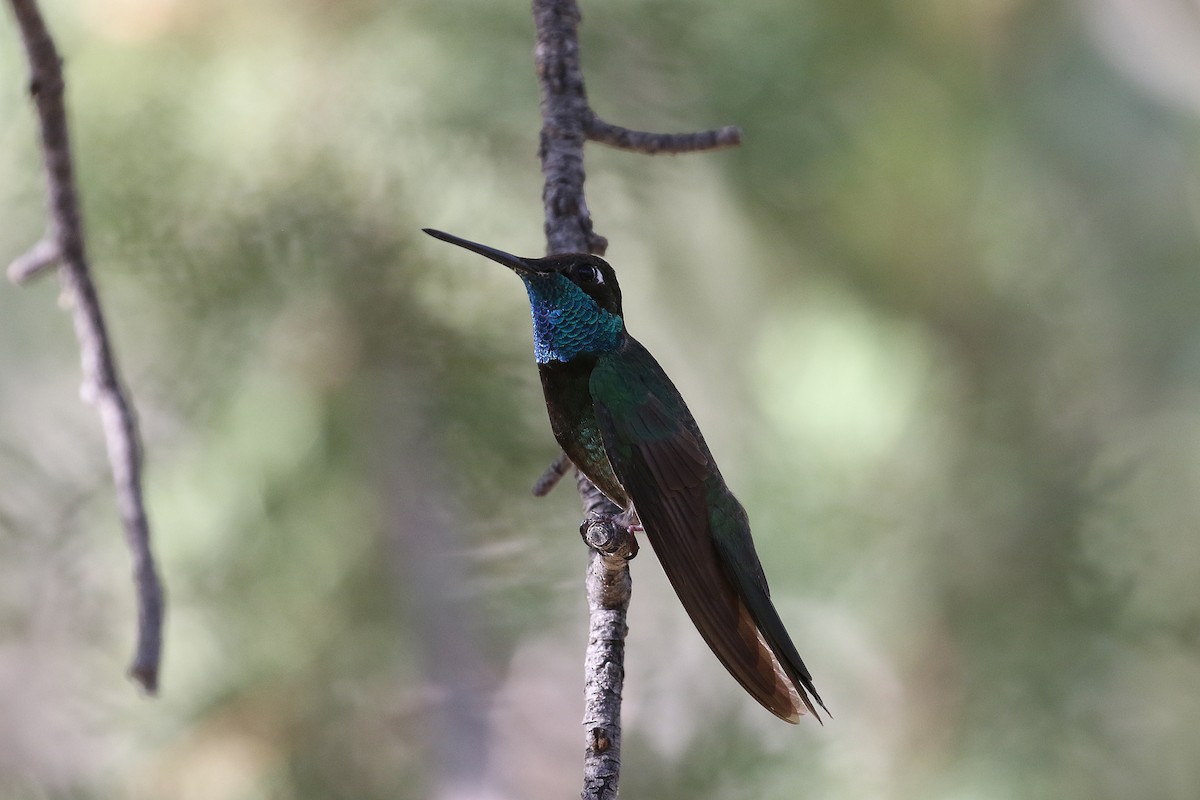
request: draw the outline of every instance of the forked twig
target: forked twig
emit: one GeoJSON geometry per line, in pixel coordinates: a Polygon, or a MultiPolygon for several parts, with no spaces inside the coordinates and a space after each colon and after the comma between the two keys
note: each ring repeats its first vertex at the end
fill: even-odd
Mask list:
{"type": "Polygon", "coordinates": [[[132,557],[138,609],[138,640],[129,673],[152,695],[157,689],[162,642],[163,594],[150,546],[150,533],[141,484],[142,452],[135,411],[125,390],[112,349],[96,288],[90,276],[73,170],[64,97],[64,82],[61,59],[35,0],[9,0],[26,50],[30,71],[30,90],[39,120],[48,196],[48,234],[8,269],[10,280],[20,283],[58,263],[64,293],[71,305],[76,335],[80,345],[83,377],[81,393],[85,401],[95,404],[101,419],[114,480],[118,508],[132,557]]]}

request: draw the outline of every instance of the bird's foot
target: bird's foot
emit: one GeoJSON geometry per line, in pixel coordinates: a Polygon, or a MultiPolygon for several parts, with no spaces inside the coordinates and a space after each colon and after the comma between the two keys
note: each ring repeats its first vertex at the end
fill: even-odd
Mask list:
{"type": "Polygon", "coordinates": [[[614,518],[615,523],[626,529],[629,533],[634,534],[644,532],[644,529],[636,512],[632,507],[616,515],[614,518]]]}

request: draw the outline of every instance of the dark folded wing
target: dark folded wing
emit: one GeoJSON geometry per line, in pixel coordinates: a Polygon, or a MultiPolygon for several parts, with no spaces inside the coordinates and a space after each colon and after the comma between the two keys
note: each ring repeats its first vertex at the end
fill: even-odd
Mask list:
{"type": "MultiPolygon", "coordinates": [[[[635,351],[606,355],[594,370],[591,385],[594,407],[607,454],[615,473],[630,498],[663,569],[694,624],[719,659],[750,694],[779,717],[794,723],[811,703],[774,654],[773,643],[760,632],[753,609],[743,599],[739,581],[732,580],[712,533],[710,507],[715,500],[720,507],[728,494],[695,424],[677,391],[649,354],[638,345],[635,351]]],[[[766,585],[751,549],[756,575],[749,582],[760,581],[764,599],[766,585]]],[[[770,616],[783,628],[767,598],[770,616]]]]}

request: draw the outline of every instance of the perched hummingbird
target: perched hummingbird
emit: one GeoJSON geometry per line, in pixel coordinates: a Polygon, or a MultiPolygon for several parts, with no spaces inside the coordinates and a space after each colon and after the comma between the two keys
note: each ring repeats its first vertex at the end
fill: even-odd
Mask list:
{"type": "Polygon", "coordinates": [[[825,708],[801,659],[771,601],[765,577],[753,544],[747,514],[726,484],[682,396],[651,354],[625,330],[620,292],[613,267],[590,253],[526,259],[429,228],[425,233],[484,256],[513,270],[524,282],[531,304],[536,356],[553,434],[569,458],[604,494],[627,511],[635,511],[672,586],[703,638],[727,669],[758,702],[784,720],[796,724],[806,708],[820,719],[811,700],[825,708]]]}

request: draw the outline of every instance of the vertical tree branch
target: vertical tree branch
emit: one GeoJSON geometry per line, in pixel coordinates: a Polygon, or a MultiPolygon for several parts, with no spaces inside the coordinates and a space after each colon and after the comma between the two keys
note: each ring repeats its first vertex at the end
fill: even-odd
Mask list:
{"type": "Polygon", "coordinates": [[[48,232],[45,238],[11,265],[8,275],[15,281],[22,281],[57,263],[64,293],[71,305],[76,335],[80,345],[83,379],[81,394],[85,401],[95,404],[100,415],[114,479],[117,503],[131,553],[138,604],[138,640],[129,673],[150,693],[156,692],[160,662],[163,596],[150,545],[150,531],[143,498],[141,480],[142,452],[134,408],[125,391],[109,340],[100,302],[90,274],[73,171],[64,98],[64,82],[61,60],[35,0],[9,0],[27,53],[30,70],[30,90],[39,118],[48,196],[48,232]]]}
{"type": "Polygon", "coordinates": [[[619,509],[581,473],[575,474],[586,513],[580,531],[590,548],[586,584],[589,607],[589,637],[585,663],[585,712],[583,721],[586,739],[584,785],[581,798],[616,798],[620,773],[621,705],[624,674],[625,639],[628,632],[626,615],[631,594],[631,578],[627,562],[638,553],[638,544],[631,530],[619,521],[619,509]]]}
{"type": "MultiPolygon", "coordinates": [[[[578,31],[581,17],[576,0],[531,0],[537,37],[535,61],[541,92],[542,125],[539,151],[544,179],[545,232],[550,255],[577,252],[605,253],[607,241],[594,231],[584,194],[583,148],[588,139],[644,153],[678,153],[732,146],[740,143],[740,131],[730,127],[700,133],[664,135],[633,131],[603,121],[589,108],[580,61],[578,31]]],[[[620,705],[624,674],[624,642],[627,631],[626,616],[632,587],[627,562],[637,553],[637,543],[619,515],[621,511],[577,471],[578,485],[587,517],[580,530],[591,549],[586,584],[590,618],[585,685],[585,751],[583,800],[610,800],[617,796],[620,767],[620,705]]],[[[561,474],[554,464],[537,484],[536,494],[546,494],[561,474]]]]}
{"type": "Polygon", "coordinates": [[[590,115],[579,57],[578,27],[580,14],[575,0],[533,0],[533,13],[537,35],[535,63],[541,89],[542,126],[539,151],[544,179],[545,231],[549,255],[576,252],[604,253],[607,242],[594,233],[584,194],[583,146],[586,139],[586,128],[590,115]]]}
{"type": "MultiPolygon", "coordinates": [[[[590,116],[579,58],[578,26],[581,16],[574,0],[533,0],[533,13],[537,35],[535,62],[541,90],[542,126],[539,151],[544,179],[545,231],[549,254],[576,252],[603,253],[607,242],[594,233],[584,194],[583,148],[586,138],[585,127],[590,116]]],[[[620,768],[620,703],[624,674],[624,642],[631,583],[626,559],[616,556],[602,556],[594,547],[590,553],[586,586],[589,611],[589,642],[585,662],[585,727],[584,800],[616,798],[620,768]]],[[[588,514],[611,517],[620,511],[578,472],[581,496],[588,514]]]]}

